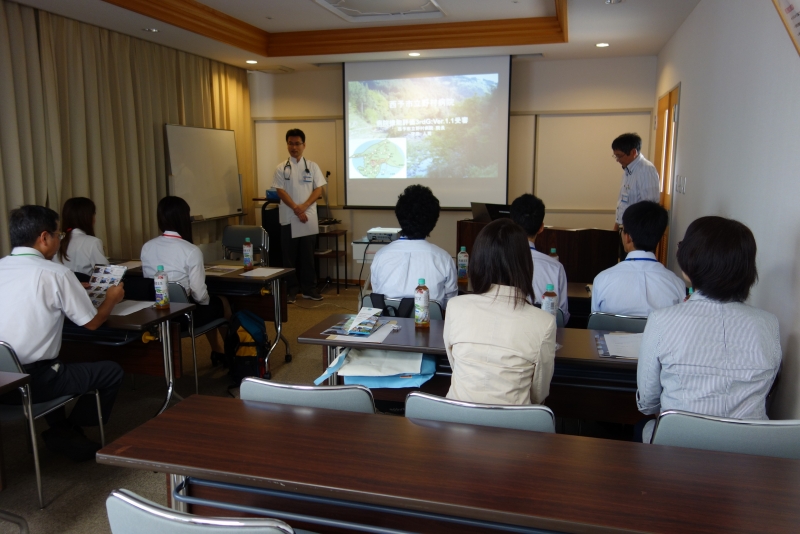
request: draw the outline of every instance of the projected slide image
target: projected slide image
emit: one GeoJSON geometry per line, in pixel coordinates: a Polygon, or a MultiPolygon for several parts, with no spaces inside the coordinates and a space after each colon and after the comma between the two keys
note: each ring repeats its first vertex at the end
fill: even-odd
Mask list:
{"type": "Polygon", "coordinates": [[[349,160],[350,164],[350,177],[354,179],[371,178],[406,178],[406,138],[380,138],[379,139],[359,140],[351,139],[349,160]]]}
{"type": "Polygon", "coordinates": [[[495,118],[508,115],[503,103],[505,97],[498,94],[499,74],[489,73],[348,82],[348,146],[350,150],[350,178],[496,178],[499,174],[500,147],[492,140],[505,138],[506,131],[501,131],[503,123],[495,118]]]}

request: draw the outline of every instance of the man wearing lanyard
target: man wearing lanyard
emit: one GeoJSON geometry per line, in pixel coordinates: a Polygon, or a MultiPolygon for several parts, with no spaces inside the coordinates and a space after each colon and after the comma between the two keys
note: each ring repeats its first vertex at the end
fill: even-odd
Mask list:
{"type": "Polygon", "coordinates": [[[275,171],[273,185],[282,201],[279,207],[279,218],[281,226],[281,242],[284,268],[296,268],[295,275],[287,279],[289,302],[294,302],[299,288],[304,298],[318,301],[323,298],[316,288],[316,274],[314,270],[314,252],[316,236],[319,232],[316,208],[316,202],[321,196],[323,186],[327,183],[317,164],[303,157],[305,146],[305,133],[298,129],[292,129],[286,132],[286,140],[290,158],[278,165],[275,171]]]}
{"type": "Polygon", "coordinates": [[[628,207],[623,214],[623,225],[621,236],[626,256],[625,260],[614,266],[599,273],[594,280],[592,294],[592,311],[634,316],[648,316],[652,310],[674,305],[683,301],[686,294],[685,284],[681,279],[657,261],[654,252],[668,224],[668,212],[656,202],[642,201],[628,207]]]}
{"type": "MultiPolygon", "coordinates": [[[[121,366],[111,361],[65,364],[58,359],[65,316],[78,325],[93,331],[104,323],[114,307],[125,296],[122,284],[108,287],[105,299],[96,310],[84,288],[67,266],[50,261],[59,249],[61,235],[57,231],[58,214],[45,206],[26,205],[12,211],[9,223],[12,253],[0,261],[0,340],[7,342],[15,351],[26,373],[30,374],[32,402],[40,403],[66,395],[82,394],[99,389],[104,423],[107,421],[124,376],[121,366]]],[[[41,434],[48,449],[65,455],[76,461],[92,460],[100,446],[84,436],[81,427],[98,425],[94,395],[85,395],[78,400],[67,419],[63,407],[44,416],[50,428],[41,434]]],[[[3,402],[20,403],[20,394],[15,391],[3,397],[3,402]]]]}

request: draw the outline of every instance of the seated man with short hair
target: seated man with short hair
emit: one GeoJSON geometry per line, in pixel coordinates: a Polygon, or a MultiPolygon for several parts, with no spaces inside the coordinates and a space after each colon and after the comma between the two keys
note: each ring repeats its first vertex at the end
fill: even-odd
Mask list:
{"type": "Polygon", "coordinates": [[[412,185],[407,187],[399,197],[395,209],[395,214],[402,230],[400,239],[378,250],[371,265],[371,284],[374,292],[390,298],[413,298],[419,279],[423,278],[429,290],[431,300],[436,300],[444,307],[449,299],[457,295],[457,274],[452,256],[439,247],[426,241],[438,220],[440,209],[439,201],[428,187],[420,185],[412,185]]]}
{"type": "MultiPolygon", "coordinates": [[[[85,289],[67,266],[50,261],[59,249],[61,236],[57,231],[58,214],[45,206],[26,205],[12,211],[9,224],[12,253],[0,261],[0,339],[11,345],[30,380],[33,403],[45,402],[61,396],[82,394],[99,389],[101,399],[103,422],[107,421],[124,376],[123,370],[117,363],[109,361],[67,364],[58,359],[65,316],[78,325],[93,331],[104,323],[114,307],[124,296],[123,285],[109,287],[104,301],[96,310],[85,289]]],[[[101,446],[85,437],[80,427],[98,425],[95,396],[83,396],[77,402],[67,420],[64,407],[45,416],[50,428],[42,434],[48,449],[64,454],[76,461],[93,459],[101,446]]],[[[2,400],[19,403],[19,393],[14,391],[2,400]]]]}
{"type": "Polygon", "coordinates": [[[594,280],[592,294],[592,312],[601,312],[622,315],[647,317],[654,310],[670,306],[682,302],[686,295],[685,283],[676,275],[661,264],[656,258],[654,252],[668,225],[668,213],[661,205],[651,201],[642,201],[628,207],[623,214],[623,228],[621,234],[624,248],[627,255],[625,260],[597,275],[594,280]]]}
{"type": "Polygon", "coordinates": [[[552,284],[558,296],[558,307],[562,310],[565,325],[570,316],[568,309],[567,280],[564,267],[559,261],[536,249],[535,244],[535,239],[544,229],[545,206],[542,200],[531,194],[524,194],[514,200],[511,206],[511,219],[524,229],[527,234],[534,267],[532,284],[535,300],[534,304],[541,305],[543,295],[548,284],[552,284]]]}

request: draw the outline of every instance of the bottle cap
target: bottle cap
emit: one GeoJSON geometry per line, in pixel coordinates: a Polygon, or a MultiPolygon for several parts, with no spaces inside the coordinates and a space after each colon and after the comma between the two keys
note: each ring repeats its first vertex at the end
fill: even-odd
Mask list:
{"type": "Polygon", "coordinates": [[[460,249],[460,251],[465,252],[466,252],[466,246],[461,246],[460,249]]]}
{"type": "Polygon", "coordinates": [[[551,254],[555,254],[556,252],[556,248],[551,248],[550,251],[551,254]]]}
{"type": "Polygon", "coordinates": [[[690,296],[691,295],[694,293],[693,287],[690,287],[688,291],[690,296]]]}
{"type": "Polygon", "coordinates": [[[157,271],[163,271],[164,269],[163,265],[158,265],[157,267],[157,271]]]}
{"type": "Polygon", "coordinates": [[[424,278],[420,278],[418,281],[419,285],[425,285],[425,280],[424,278]]]}
{"type": "Polygon", "coordinates": [[[554,285],[552,284],[547,284],[546,287],[546,291],[554,291],[554,285]]]}
{"type": "Polygon", "coordinates": [[[248,243],[250,242],[250,238],[248,236],[246,239],[245,237],[245,242],[248,243]]]}

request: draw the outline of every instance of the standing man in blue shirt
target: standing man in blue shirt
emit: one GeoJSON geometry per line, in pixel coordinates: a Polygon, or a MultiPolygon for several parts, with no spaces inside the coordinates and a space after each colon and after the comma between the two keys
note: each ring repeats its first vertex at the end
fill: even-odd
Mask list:
{"type": "Polygon", "coordinates": [[[623,177],[616,209],[616,215],[614,231],[618,231],[622,221],[622,217],[627,207],[644,200],[648,200],[658,203],[660,199],[660,184],[658,174],[653,164],[640,153],[642,142],[641,137],[635,133],[625,133],[616,138],[612,143],[613,156],[623,169],[623,177]]]}

